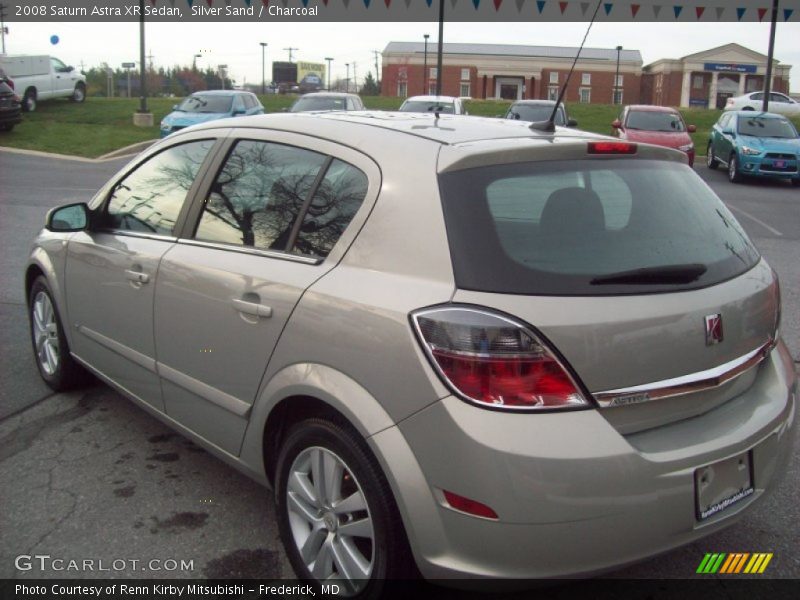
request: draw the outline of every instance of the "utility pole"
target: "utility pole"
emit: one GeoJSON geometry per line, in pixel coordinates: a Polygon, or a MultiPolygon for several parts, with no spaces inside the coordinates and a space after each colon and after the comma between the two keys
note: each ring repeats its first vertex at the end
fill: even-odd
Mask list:
{"type": "Polygon", "coordinates": [[[348,92],[349,94],[350,88],[350,83],[349,85],[350,79],[350,63],[346,63],[346,68],[347,72],[346,79],[346,92],[348,92]]]}
{"type": "Polygon", "coordinates": [[[140,106],[139,113],[148,113],[147,106],[146,72],[145,57],[145,17],[144,0],[139,0],[140,20],[140,106]]]}
{"type": "Polygon", "coordinates": [[[772,8],[770,36],[769,41],[767,62],[762,109],[763,112],[768,112],[769,104],[769,98],[771,91],[771,84],[774,47],[779,0],[773,0],[772,8]]]}
{"type": "Polygon", "coordinates": [[[262,95],[266,95],[265,74],[265,50],[268,44],[264,42],[260,42],[262,49],[262,95]]]}
{"type": "Polygon", "coordinates": [[[381,84],[380,85],[381,78],[381,74],[379,70],[378,57],[380,51],[374,50],[373,52],[375,59],[376,84],[378,88],[380,94],[381,84]]]}
{"type": "Polygon", "coordinates": [[[327,57],[323,60],[326,60],[328,64],[328,81],[327,90],[330,91],[331,89],[331,79],[332,75],[331,68],[331,63],[334,59],[331,57],[327,57]]]}
{"type": "Polygon", "coordinates": [[[284,48],[284,50],[288,51],[289,55],[289,61],[291,64],[292,60],[293,51],[299,50],[299,48],[287,47],[289,48],[284,48]]]}
{"type": "Polygon", "coordinates": [[[154,57],[151,50],[151,52],[148,54],[149,66],[150,67],[148,67],[150,71],[153,71],[153,59],[154,57]]]}
{"type": "Polygon", "coordinates": [[[439,15],[439,36],[438,45],[437,68],[436,96],[440,96],[442,92],[442,79],[443,57],[443,36],[444,14],[444,0],[440,0],[439,15]]]}
{"type": "Polygon", "coordinates": [[[0,36],[2,39],[2,53],[4,54],[6,53],[5,38],[6,28],[4,23],[5,15],[5,5],[0,4],[0,36]]]}
{"type": "Polygon", "coordinates": [[[428,90],[427,91],[428,86],[427,84],[428,80],[427,67],[428,41],[430,34],[424,34],[424,62],[422,80],[422,95],[427,94],[428,90]]]}
{"type": "Polygon", "coordinates": [[[357,77],[357,73],[356,69],[357,63],[353,61],[353,76],[355,91],[355,93],[358,93],[357,77]]]}

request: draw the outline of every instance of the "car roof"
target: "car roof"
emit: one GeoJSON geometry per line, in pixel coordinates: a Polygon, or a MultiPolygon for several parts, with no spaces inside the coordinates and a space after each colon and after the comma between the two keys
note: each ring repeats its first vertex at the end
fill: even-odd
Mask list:
{"type": "MultiPolygon", "coordinates": [[[[525,100],[518,100],[513,102],[512,106],[519,105],[533,105],[554,106],[556,102],[554,100],[534,99],[529,99],[525,100]]],[[[563,106],[563,102],[559,105],[563,106]]]]}
{"type": "Polygon", "coordinates": [[[422,96],[416,96],[410,97],[405,100],[406,102],[411,101],[434,102],[454,102],[457,98],[450,96],[420,95],[422,96]]]}
{"type": "Polygon", "coordinates": [[[312,92],[304,94],[299,98],[312,97],[323,97],[338,98],[357,97],[356,94],[340,92],[312,92]]]}
{"type": "Polygon", "coordinates": [[[190,94],[190,96],[201,95],[215,95],[226,96],[238,94],[250,94],[251,92],[240,90],[200,90],[190,94]]]}
{"type": "MultiPolygon", "coordinates": [[[[225,127],[269,129],[282,130],[331,138],[341,143],[358,145],[370,129],[383,131],[382,135],[412,136],[429,140],[442,145],[451,145],[488,140],[519,138],[539,139],[552,142],[553,134],[532,130],[526,122],[502,119],[440,114],[438,118],[434,114],[379,111],[325,111],[318,112],[276,113],[214,121],[193,127],[192,131],[225,127]]],[[[563,138],[593,138],[606,139],[608,137],[567,128],[557,128],[556,136],[563,138]]]]}
{"type": "Polygon", "coordinates": [[[646,112],[676,113],[679,114],[681,113],[674,107],[663,106],[645,105],[639,104],[627,105],[626,107],[628,110],[632,110],[646,112]]]}

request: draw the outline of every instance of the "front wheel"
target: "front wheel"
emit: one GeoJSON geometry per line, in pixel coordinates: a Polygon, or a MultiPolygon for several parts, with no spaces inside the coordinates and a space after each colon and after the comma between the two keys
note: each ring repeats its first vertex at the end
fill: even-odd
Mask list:
{"type": "Polygon", "coordinates": [[[45,383],[55,391],[63,391],[77,387],[87,382],[89,378],[88,373],[72,358],[59,316],[49,287],[45,278],[41,275],[34,282],[30,290],[29,313],[33,350],[39,372],[45,383]]]}
{"type": "Polygon", "coordinates": [[[794,178],[796,179],[792,179],[791,182],[794,187],[800,187],[800,178],[794,178]]]}
{"type": "Polygon", "coordinates": [[[739,171],[737,155],[734,153],[729,157],[728,175],[729,181],[733,183],[738,183],[742,181],[742,177],[739,171]]]}
{"type": "Polygon", "coordinates": [[[710,141],[707,148],[706,161],[707,167],[712,170],[717,168],[719,164],[713,153],[713,145],[710,141]]]}
{"type": "Polygon", "coordinates": [[[75,88],[71,97],[70,96],[70,100],[77,103],[81,103],[85,101],[86,93],[85,87],[83,83],[78,83],[75,88]]]}
{"type": "Polygon", "coordinates": [[[403,527],[388,484],[375,459],[358,434],[347,427],[325,419],[313,418],[297,423],[289,432],[280,452],[276,474],[276,498],[280,533],[290,561],[297,575],[302,579],[318,583],[337,583],[345,596],[362,598],[378,598],[382,592],[386,580],[408,577],[410,573],[410,554],[403,527]]]}
{"type": "Polygon", "coordinates": [[[35,111],[37,104],[37,100],[36,91],[33,89],[27,89],[24,95],[21,103],[21,107],[24,112],[31,112],[35,111]]]}

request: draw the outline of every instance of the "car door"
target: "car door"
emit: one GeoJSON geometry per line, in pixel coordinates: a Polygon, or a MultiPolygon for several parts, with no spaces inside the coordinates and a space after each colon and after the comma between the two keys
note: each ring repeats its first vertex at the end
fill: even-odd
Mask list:
{"type": "Polygon", "coordinates": [[[153,328],[153,299],[159,262],[164,254],[175,242],[174,231],[193,189],[197,175],[216,142],[212,139],[197,139],[165,148],[141,161],[114,183],[100,205],[94,208],[89,230],[75,234],[68,243],[65,280],[68,323],[73,329],[73,350],[79,358],[108,380],[130,394],[163,411],[160,383],[156,373],[153,328]]]}
{"type": "Polygon", "coordinates": [[[71,75],[66,65],[61,61],[54,57],[50,57],[51,69],[51,88],[53,96],[58,97],[68,94],[74,88],[71,75]]]}
{"type": "Polygon", "coordinates": [[[226,452],[237,455],[266,365],[292,312],[304,291],[336,264],[377,194],[380,178],[376,165],[359,152],[320,140],[288,133],[241,130],[242,139],[232,139],[227,154],[220,156],[202,195],[198,196],[182,236],[162,259],[155,294],[155,326],[158,363],[167,414],[226,452]]]}

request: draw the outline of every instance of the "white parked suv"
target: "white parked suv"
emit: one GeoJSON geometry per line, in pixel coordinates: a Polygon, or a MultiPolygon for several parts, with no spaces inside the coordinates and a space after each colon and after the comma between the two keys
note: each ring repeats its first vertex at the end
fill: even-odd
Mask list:
{"type": "Polygon", "coordinates": [[[86,78],[81,73],[54,57],[46,55],[21,55],[13,56],[3,54],[0,58],[0,66],[11,80],[16,93],[22,98],[22,110],[29,112],[34,111],[39,100],[55,98],[69,98],[76,102],[84,102],[86,94],[86,78]]]}

